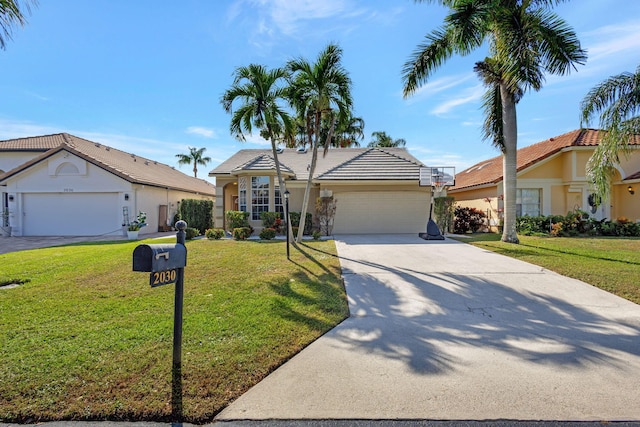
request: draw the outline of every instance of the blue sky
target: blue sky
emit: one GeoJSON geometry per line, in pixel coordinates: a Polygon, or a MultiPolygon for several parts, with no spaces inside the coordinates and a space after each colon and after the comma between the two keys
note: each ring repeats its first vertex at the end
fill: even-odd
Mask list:
{"type": "MultiPolygon", "coordinates": [[[[140,0],[41,0],[25,27],[16,31],[6,50],[0,52],[0,139],[66,132],[177,167],[175,154],[188,152],[188,147],[206,147],[212,162],[198,172],[201,177],[240,148],[267,148],[266,142],[255,136],[243,144],[229,135],[229,116],[222,108],[218,99],[231,83],[234,68],[256,62],[270,67],[283,66],[290,58],[303,57],[312,61],[330,41],[339,44],[344,51],[343,64],[352,77],[355,114],[365,119],[365,147],[373,131],[385,131],[394,138],[404,138],[411,153],[429,166],[452,165],[458,171],[500,153],[481,137],[482,114],[480,108],[483,89],[471,68],[487,54],[481,49],[464,58],[454,57],[433,75],[430,82],[409,99],[402,98],[401,68],[425,35],[440,26],[447,10],[439,5],[402,0],[183,0],[179,2],[140,0]]],[[[590,59],[567,77],[549,76],[541,91],[528,93],[518,105],[519,147],[528,145],[579,128],[579,103],[590,88],[613,74],[635,70],[640,62],[640,1],[618,0],[573,0],[555,9],[576,31],[590,59]]],[[[191,166],[178,168],[190,175],[191,166]]]]}

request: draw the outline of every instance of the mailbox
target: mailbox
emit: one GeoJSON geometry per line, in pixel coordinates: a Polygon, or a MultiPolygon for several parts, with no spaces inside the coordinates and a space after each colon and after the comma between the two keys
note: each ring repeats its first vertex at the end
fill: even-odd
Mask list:
{"type": "Polygon", "coordinates": [[[133,253],[133,271],[148,272],[158,272],[182,268],[186,267],[186,247],[182,244],[179,243],[175,244],[162,244],[140,245],[136,247],[133,253]]]}

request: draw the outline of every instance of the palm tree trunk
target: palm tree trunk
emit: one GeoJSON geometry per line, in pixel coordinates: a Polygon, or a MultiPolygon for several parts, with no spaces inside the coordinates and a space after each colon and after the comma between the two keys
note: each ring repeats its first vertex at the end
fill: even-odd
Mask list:
{"type": "Polygon", "coordinates": [[[500,91],[502,104],[504,145],[503,152],[503,185],[504,207],[504,224],[503,233],[501,241],[518,244],[519,241],[516,230],[516,204],[517,182],[517,123],[516,106],[513,95],[508,89],[504,83],[500,83],[500,91]]]}
{"type": "MultiPolygon", "coordinates": [[[[312,181],[316,166],[317,161],[318,141],[320,132],[319,129],[321,117],[319,113],[316,119],[316,131],[315,142],[313,146],[312,160],[310,166],[309,175],[305,189],[305,191],[301,213],[298,233],[296,238],[296,242],[301,243],[306,222],[306,216],[312,181]]],[[[335,120],[332,119],[330,128],[325,143],[325,147],[328,147],[334,131],[335,125],[335,120]]]]}
{"type": "MultiPolygon", "coordinates": [[[[268,128],[269,136],[270,134],[272,152],[275,164],[280,193],[281,199],[284,197],[284,193],[286,190],[285,183],[282,176],[280,165],[277,153],[277,149],[275,137],[272,133],[270,128],[268,128]]],[[[292,231],[290,217],[285,218],[285,219],[289,233],[290,239],[293,234],[292,231]]]]}

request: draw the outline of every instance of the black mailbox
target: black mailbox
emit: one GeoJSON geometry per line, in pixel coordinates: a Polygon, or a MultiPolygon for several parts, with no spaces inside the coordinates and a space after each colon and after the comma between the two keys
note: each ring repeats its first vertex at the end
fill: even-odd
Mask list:
{"type": "Polygon", "coordinates": [[[183,268],[186,266],[186,247],[182,244],[179,243],[175,244],[164,244],[140,245],[135,248],[133,254],[133,271],[148,272],[157,272],[183,268]]]}

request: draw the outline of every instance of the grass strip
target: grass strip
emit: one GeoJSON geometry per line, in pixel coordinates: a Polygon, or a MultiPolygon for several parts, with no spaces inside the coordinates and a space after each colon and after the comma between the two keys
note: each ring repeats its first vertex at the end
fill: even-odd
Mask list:
{"type": "Polygon", "coordinates": [[[549,237],[519,236],[520,244],[511,244],[500,241],[500,234],[481,234],[467,235],[456,239],[470,244],[543,267],[560,274],[580,280],[640,305],[640,238],[596,237],[555,238],[549,237]]]}

